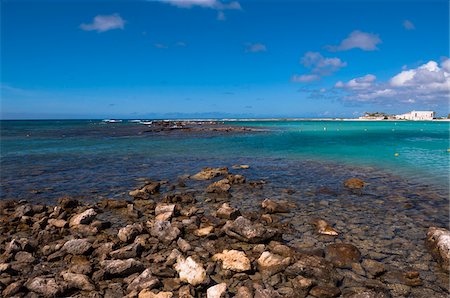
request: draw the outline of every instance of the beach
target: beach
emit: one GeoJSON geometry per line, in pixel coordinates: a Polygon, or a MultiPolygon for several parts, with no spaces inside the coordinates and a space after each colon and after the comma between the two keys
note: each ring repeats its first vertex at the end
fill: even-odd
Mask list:
{"type": "Polygon", "coordinates": [[[49,297],[69,296],[74,297],[221,297],[224,286],[229,297],[446,297],[449,291],[446,267],[433,245],[430,227],[448,227],[448,186],[445,175],[448,168],[448,123],[381,123],[301,121],[222,122],[197,125],[178,124],[177,128],[165,129],[132,123],[105,123],[94,121],[31,121],[2,123],[2,243],[2,270],[3,296],[23,296],[33,293],[49,297]],[[424,161],[418,153],[427,150],[428,158],[424,161]]]}

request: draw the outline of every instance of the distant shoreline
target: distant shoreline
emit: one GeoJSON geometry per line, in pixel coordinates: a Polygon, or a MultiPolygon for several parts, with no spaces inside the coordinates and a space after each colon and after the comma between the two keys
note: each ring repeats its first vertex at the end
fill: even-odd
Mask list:
{"type": "MultiPolygon", "coordinates": [[[[349,121],[372,122],[450,122],[450,119],[417,120],[393,119],[384,119],[380,120],[376,119],[343,118],[170,118],[166,119],[160,118],[150,118],[148,119],[144,118],[140,121],[190,121],[194,122],[209,121],[236,122],[252,122],[289,121],[349,121]]],[[[96,119],[0,119],[0,121],[102,121],[105,119],[101,119],[96,119]]],[[[123,123],[130,123],[134,122],[139,119],[129,118],[113,118],[119,120],[123,120],[123,123]]]]}

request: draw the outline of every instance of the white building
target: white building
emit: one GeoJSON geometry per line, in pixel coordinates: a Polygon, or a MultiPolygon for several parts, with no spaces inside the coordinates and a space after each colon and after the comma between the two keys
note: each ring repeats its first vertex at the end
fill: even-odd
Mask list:
{"type": "Polygon", "coordinates": [[[435,112],[433,111],[411,111],[411,112],[403,114],[397,115],[395,117],[396,119],[411,120],[433,120],[434,117],[435,119],[435,112]]]}

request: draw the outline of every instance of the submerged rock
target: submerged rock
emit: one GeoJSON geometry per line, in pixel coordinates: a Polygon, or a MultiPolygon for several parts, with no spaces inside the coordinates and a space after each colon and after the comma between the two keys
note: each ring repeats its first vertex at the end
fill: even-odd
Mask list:
{"type": "Polygon", "coordinates": [[[250,261],[244,252],[235,250],[225,250],[221,253],[215,254],[212,258],[213,261],[222,261],[222,269],[226,270],[230,270],[238,272],[242,272],[247,271],[251,269],[251,265],[250,261]]]}
{"type": "Polygon", "coordinates": [[[129,195],[135,199],[149,199],[150,196],[157,193],[159,191],[161,184],[158,182],[149,181],[144,187],[140,188],[134,190],[129,192],[129,195]]]}
{"type": "Polygon", "coordinates": [[[209,180],[218,176],[223,175],[227,175],[228,173],[228,168],[224,167],[220,168],[213,168],[205,167],[198,173],[189,177],[192,179],[197,180],[209,180]]]}
{"type": "Polygon", "coordinates": [[[227,175],[226,179],[228,179],[230,184],[241,184],[245,183],[246,179],[243,175],[235,174],[231,174],[227,175]]]}
{"type": "Polygon", "coordinates": [[[180,280],[188,283],[194,286],[198,285],[204,282],[206,278],[206,272],[202,265],[194,260],[192,257],[185,258],[181,256],[179,256],[176,263],[174,267],[179,274],[180,280]]]}
{"type": "Polygon", "coordinates": [[[258,270],[264,275],[262,276],[270,276],[282,271],[283,271],[289,266],[291,262],[291,258],[289,257],[286,258],[276,254],[271,253],[267,251],[266,251],[261,254],[261,255],[257,261],[258,266],[258,270]]]}
{"type": "Polygon", "coordinates": [[[258,243],[267,241],[281,235],[274,229],[264,227],[261,223],[253,223],[249,220],[242,216],[239,216],[235,221],[231,222],[227,222],[223,229],[228,236],[235,238],[241,241],[252,243],[258,243]]]}
{"type": "Polygon", "coordinates": [[[325,249],[325,258],[333,263],[336,267],[341,268],[352,268],[352,263],[356,263],[360,261],[361,255],[359,251],[354,245],[350,244],[338,243],[328,245],[325,249]]]}
{"type": "Polygon", "coordinates": [[[214,182],[207,187],[206,190],[207,193],[227,193],[230,189],[231,188],[230,181],[227,179],[223,179],[216,182],[214,182]]]}
{"type": "Polygon", "coordinates": [[[316,229],[317,233],[325,235],[337,236],[338,234],[339,233],[324,220],[320,219],[317,220],[316,219],[313,223],[316,227],[316,229]]]}
{"type": "Polygon", "coordinates": [[[365,182],[362,180],[358,178],[351,178],[349,179],[348,179],[344,182],[344,186],[350,189],[361,189],[365,186],[365,182]]]}
{"type": "Polygon", "coordinates": [[[444,228],[430,227],[427,232],[426,245],[430,249],[431,253],[436,260],[440,265],[444,271],[449,272],[450,270],[450,231],[444,228]]]}
{"type": "Polygon", "coordinates": [[[285,201],[276,201],[268,199],[265,199],[261,204],[262,208],[269,213],[288,213],[293,208],[295,208],[295,204],[292,204],[285,201]]]}

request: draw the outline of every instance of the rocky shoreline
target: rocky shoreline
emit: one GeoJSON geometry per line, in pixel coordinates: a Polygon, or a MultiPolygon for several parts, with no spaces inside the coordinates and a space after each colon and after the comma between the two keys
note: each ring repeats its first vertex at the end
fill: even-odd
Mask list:
{"type": "MultiPolygon", "coordinates": [[[[286,239],[292,238],[292,229],[284,217],[294,211],[297,202],[261,197],[260,204],[249,211],[230,199],[230,189],[241,187],[257,190],[265,187],[265,181],[248,181],[244,175],[233,173],[226,167],[218,168],[206,168],[194,175],[181,177],[176,183],[171,184],[167,181],[143,181],[143,185],[129,193],[130,200],[117,200],[107,199],[89,205],[67,197],[60,199],[55,206],[32,204],[25,201],[0,201],[1,242],[0,247],[0,289],[3,297],[185,297],[237,297],[241,298],[304,297],[447,297],[448,289],[442,288],[438,291],[424,286],[423,278],[418,270],[405,270],[368,257],[352,243],[343,241],[328,241],[324,247],[292,246],[286,239]],[[205,185],[202,192],[184,189],[187,182],[205,185]]],[[[441,265],[441,272],[448,271],[450,252],[450,231],[430,226],[425,244],[431,254],[441,265]]],[[[334,225],[321,217],[308,223],[313,229],[316,238],[334,239],[342,232],[334,225]]],[[[349,192],[356,195],[364,189],[366,183],[357,177],[341,182],[349,192]]],[[[234,165],[232,172],[247,169],[248,165],[234,165]]]]}

